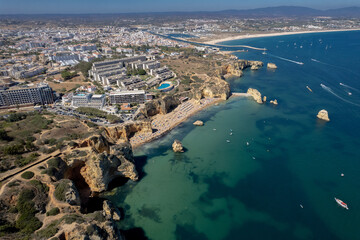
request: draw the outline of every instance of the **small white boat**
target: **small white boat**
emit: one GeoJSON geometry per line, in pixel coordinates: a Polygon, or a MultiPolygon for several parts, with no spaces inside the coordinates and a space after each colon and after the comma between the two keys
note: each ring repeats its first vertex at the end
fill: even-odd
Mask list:
{"type": "Polygon", "coordinates": [[[300,204],[300,207],[303,208],[303,206],[304,205],[300,204]]]}
{"type": "Polygon", "coordinates": [[[213,131],[216,131],[216,128],[214,128],[213,131]]]}
{"type": "Polygon", "coordinates": [[[248,146],[251,144],[248,142],[245,144],[248,146]]]}
{"type": "Polygon", "coordinates": [[[265,55],[267,54],[266,51],[263,51],[262,54],[265,55]]]}
{"type": "Polygon", "coordinates": [[[338,199],[336,197],[334,198],[335,200],[338,204],[339,205],[344,208],[348,210],[349,210],[349,209],[346,203],[345,204],[342,200],[338,199]]]}
{"type": "Polygon", "coordinates": [[[232,131],[230,134],[231,135],[233,135],[232,131]]]}
{"type": "Polygon", "coordinates": [[[344,177],[344,173],[341,173],[341,177],[344,177]]]}
{"type": "Polygon", "coordinates": [[[351,92],[347,92],[349,93],[347,94],[351,96],[353,94],[351,92]]]}
{"type": "Polygon", "coordinates": [[[226,140],[227,143],[230,143],[230,140],[226,140]]]}

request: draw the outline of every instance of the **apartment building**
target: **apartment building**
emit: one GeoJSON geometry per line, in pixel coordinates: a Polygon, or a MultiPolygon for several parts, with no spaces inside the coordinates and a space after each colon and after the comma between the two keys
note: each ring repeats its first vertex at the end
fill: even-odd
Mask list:
{"type": "Polygon", "coordinates": [[[54,97],[53,90],[46,84],[40,84],[30,87],[16,87],[4,90],[0,90],[0,107],[7,106],[13,106],[27,104],[39,104],[43,105],[48,104],[52,104],[54,101],[54,97]]]}
{"type": "Polygon", "coordinates": [[[110,103],[113,104],[132,103],[144,103],[146,98],[146,95],[144,90],[135,90],[133,91],[123,91],[111,92],[110,95],[110,103]]]}

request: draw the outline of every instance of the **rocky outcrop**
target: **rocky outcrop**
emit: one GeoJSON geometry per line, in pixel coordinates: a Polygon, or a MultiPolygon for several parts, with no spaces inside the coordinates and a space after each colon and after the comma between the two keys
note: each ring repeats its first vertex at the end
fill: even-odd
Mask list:
{"type": "Polygon", "coordinates": [[[199,120],[198,120],[194,122],[193,125],[198,126],[203,126],[204,125],[203,121],[199,120]]]}
{"type": "Polygon", "coordinates": [[[262,100],[261,93],[256,89],[250,88],[247,90],[247,94],[248,94],[253,97],[253,98],[256,102],[260,104],[264,102],[262,100]]]}
{"type": "Polygon", "coordinates": [[[270,103],[276,105],[278,105],[277,99],[273,100],[271,100],[270,103]]]}
{"type": "Polygon", "coordinates": [[[179,140],[175,140],[172,145],[173,151],[176,152],[184,152],[182,144],[179,140]]]}
{"type": "Polygon", "coordinates": [[[228,79],[234,77],[240,77],[244,74],[243,73],[240,69],[238,64],[236,63],[230,63],[221,67],[220,72],[219,74],[221,78],[228,79]]]}
{"type": "Polygon", "coordinates": [[[120,221],[121,219],[121,214],[119,210],[108,200],[105,200],[103,203],[103,216],[108,220],[120,221]]]}
{"type": "Polygon", "coordinates": [[[107,220],[103,222],[96,221],[86,222],[80,224],[78,223],[74,223],[66,229],[71,229],[65,232],[65,240],[85,240],[89,239],[98,240],[124,240],[119,230],[114,222],[110,220],[107,220]]]}
{"type": "Polygon", "coordinates": [[[65,192],[65,202],[66,202],[71,205],[74,205],[79,206],[81,203],[80,197],[77,189],[73,182],[70,180],[68,180],[66,179],[68,183],[68,187],[66,191],[65,192]]]}
{"type": "Polygon", "coordinates": [[[79,145],[79,147],[90,147],[95,151],[99,153],[105,152],[103,151],[109,152],[109,144],[107,140],[101,135],[95,135],[97,136],[92,136],[82,141],[79,145]]]}
{"type": "Polygon", "coordinates": [[[268,69],[277,69],[277,68],[276,64],[272,63],[268,63],[267,66],[268,69]]]}
{"type": "Polygon", "coordinates": [[[249,67],[254,70],[257,69],[258,69],[263,66],[263,62],[259,61],[240,60],[238,60],[238,63],[237,61],[240,70],[241,70],[245,69],[249,67]]]}
{"type": "Polygon", "coordinates": [[[266,102],[267,101],[267,97],[265,95],[263,98],[263,102],[266,102]]]}
{"type": "Polygon", "coordinates": [[[151,121],[147,120],[143,120],[141,121],[136,121],[130,122],[117,126],[113,127],[105,128],[103,133],[106,138],[110,141],[114,143],[118,142],[119,140],[128,141],[131,136],[135,133],[139,132],[144,133],[152,133],[151,121]]]}
{"type": "Polygon", "coordinates": [[[327,111],[323,109],[324,110],[320,110],[317,115],[318,118],[325,121],[330,121],[328,114],[328,113],[327,111]]]}
{"type": "Polygon", "coordinates": [[[92,151],[86,158],[85,165],[81,168],[80,173],[82,175],[89,187],[92,192],[102,192],[107,190],[109,183],[116,178],[121,177],[129,178],[134,181],[138,180],[138,174],[135,168],[131,145],[128,143],[121,143],[114,145],[110,146],[110,150],[108,154],[108,152],[99,153],[92,151]]]}
{"type": "Polygon", "coordinates": [[[225,100],[229,99],[230,93],[230,87],[229,83],[217,77],[213,77],[212,79],[206,82],[201,86],[198,88],[194,88],[194,97],[195,99],[199,99],[207,97],[214,98],[219,98],[225,100]]]}

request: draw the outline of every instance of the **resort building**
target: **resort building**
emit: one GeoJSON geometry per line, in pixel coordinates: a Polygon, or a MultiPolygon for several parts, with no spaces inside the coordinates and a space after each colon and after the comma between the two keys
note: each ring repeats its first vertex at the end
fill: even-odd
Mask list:
{"type": "Polygon", "coordinates": [[[133,91],[122,91],[114,92],[110,93],[110,103],[113,104],[132,103],[144,103],[146,98],[145,91],[143,90],[135,90],[133,91]]]}
{"type": "MultiPolygon", "coordinates": [[[[105,96],[104,94],[100,95],[94,95],[91,93],[89,94],[85,93],[81,93],[73,96],[72,95],[71,106],[76,108],[79,107],[87,107],[101,109],[104,107],[105,103],[105,96]]],[[[67,96],[67,97],[63,102],[65,105],[69,100],[69,96],[67,96]]]]}
{"type": "Polygon", "coordinates": [[[31,87],[25,86],[27,87],[16,87],[4,90],[0,90],[0,107],[9,106],[13,106],[29,104],[41,104],[39,105],[52,104],[54,101],[54,97],[53,90],[46,84],[40,84],[31,87]]]}

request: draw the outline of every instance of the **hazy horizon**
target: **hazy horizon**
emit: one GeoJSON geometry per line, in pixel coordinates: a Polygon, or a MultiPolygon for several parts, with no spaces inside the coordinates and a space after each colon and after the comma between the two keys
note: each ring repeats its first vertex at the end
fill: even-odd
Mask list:
{"type": "Polygon", "coordinates": [[[141,0],[129,3],[122,0],[105,0],[100,2],[96,0],[64,0],[60,1],[38,0],[31,1],[25,0],[13,0],[10,2],[7,0],[0,0],[0,15],[15,14],[110,14],[143,13],[178,12],[195,12],[202,11],[206,12],[230,10],[243,10],[272,7],[287,6],[305,7],[320,10],[324,10],[359,6],[359,2],[355,0],[332,0],[325,3],[321,0],[292,0],[288,1],[282,0],[275,0],[270,3],[265,0],[255,0],[251,2],[242,3],[232,0],[225,0],[221,2],[214,0],[184,0],[181,2],[171,2],[164,0],[159,0],[151,1],[141,0]]]}

